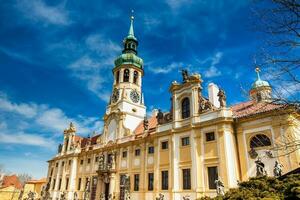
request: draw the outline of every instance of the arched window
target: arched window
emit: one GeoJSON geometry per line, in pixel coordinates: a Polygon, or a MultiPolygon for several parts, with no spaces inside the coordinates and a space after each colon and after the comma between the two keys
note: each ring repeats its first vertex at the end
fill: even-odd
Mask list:
{"type": "Polygon", "coordinates": [[[119,83],[119,78],[120,72],[118,70],[116,73],[116,83],[119,83]]]}
{"type": "Polygon", "coordinates": [[[255,136],[251,138],[250,143],[250,147],[251,149],[254,148],[258,147],[271,146],[271,142],[269,138],[270,137],[265,136],[267,135],[262,134],[259,134],[255,135],[255,136]]]}
{"type": "Polygon", "coordinates": [[[123,82],[129,82],[129,69],[125,69],[124,71],[123,82]]]}
{"type": "Polygon", "coordinates": [[[183,119],[186,118],[190,117],[190,104],[189,97],[188,99],[187,97],[183,99],[182,102],[182,109],[181,107],[182,113],[182,117],[183,119]]]}
{"type": "Polygon", "coordinates": [[[137,84],[138,80],[138,72],[136,71],[134,71],[133,82],[133,83],[137,84]]]}

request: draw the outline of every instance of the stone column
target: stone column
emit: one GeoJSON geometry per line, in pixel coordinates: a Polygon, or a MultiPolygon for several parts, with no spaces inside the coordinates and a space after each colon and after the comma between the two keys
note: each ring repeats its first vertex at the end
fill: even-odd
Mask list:
{"type": "Polygon", "coordinates": [[[116,179],[116,174],[115,173],[111,173],[110,176],[109,190],[109,194],[114,195],[115,191],[116,179]]]}
{"type": "Polygon", "coordinates": [[[62,163],[61,161],[57,161],[59,162],[58,167],[56,178],[55,186],[53,191],[52,198],[54,200],[56,200],[56,198],[59,198],[59,192],[58,190],[59,180],[62,170],[62,163]]]}
{"type": "Polygon", "coordinates": [[[77,159],[79,158],[75,157],[72,160],[71,171],[69,179],[70,184],[69,186],[68,199],[73,199],[74,196],[73,195],[76,190],[76,183],[77,167],[77,159]]]}

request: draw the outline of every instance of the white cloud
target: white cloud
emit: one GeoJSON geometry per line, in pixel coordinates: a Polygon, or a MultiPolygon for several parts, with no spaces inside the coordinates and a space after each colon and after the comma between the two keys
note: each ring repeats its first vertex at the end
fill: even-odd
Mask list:
{"type": "Polygon", "coordinates": [[[0,93],[0,142],[4,143],[21,144],[27,145],[51,147],[54,143],[53,138],[63,135],[63,130],[67,128],[70,122],[74,123],[79,134],[87,135],[95,131],[99,133],[103,125],[102,121],[95,117],[87,117],[80,115],[73,117],[69,117],[60,108],[52,108],[49,106],[44,104],[28,103],[23,102],[19,103],[12,102],[4,93],[0,93]],[[40,134],[30,134],[38,132],[40,134]]]}
{"type": "Polygon", "coordinates": [[[169,73],[175,69],[178,69],[183,66],[183,63],[178,63],[174,62],[164,67],[149,67],[149,70],[154,73],[157,74],[165,74],[169,73]]]}
{"type": "Polygon", "coordinates": [[[204,72],[204,76],[208,78],[216,77],[221,75],[222,74],[221,71],[215,66],[219,64],[223,56],[223,54],[222,52],[218,52],[214,54],[214,56],[209,57],[205,59],[202,61],[197,61],[200,62],[202,64],[204,64],[210,62],[209,65],[208,69],[205,71],[204,72]]]}
{"type": "Polygon", "coordinates": [[[30,134],[22,132],[16,133],[4,132],[0,131],[0,143],[17,144],[28,145],[44,147],[49,148],[56,148],[55,142],[50,138],[43,137],[39,135],[35,134],[30,134]]]}
{"type": "Polygon", "coordinates": [[[113,64],[114,60],[121,51],[121,47],[116,43],[107,38],[100,34],[93,34],[88,36],[85,40],[84,44],[81,45],[81,50],[84,49],[83,56],[72,62],[68,67],[72,72],[72,76],[82,81],[86,85],[87,89],[97,95],[101,99],[106,102],[109,100],[110,94],[103,86],[104,83],[108,81],[108,75],[103,75],[112,72],[108,70],[113,64]]]}
{"type": "Polygon", "coordinates": [[[67,25],[71,23],[70,19],[69,19],[67,11],[64,9],[64,5],[62,4],[61,4],[57,6],[49,6],[41,0],[18,0],[17,3],[17,7],[23,12],[25,17],[29,18],[35,21],[39,21],[57,25],[67,25]]]}

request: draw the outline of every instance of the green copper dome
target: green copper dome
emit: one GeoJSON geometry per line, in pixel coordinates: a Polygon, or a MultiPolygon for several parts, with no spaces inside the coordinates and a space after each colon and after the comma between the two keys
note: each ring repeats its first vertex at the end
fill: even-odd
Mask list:
{"type": "Polygon", "coordinates": [[[132,16],[131,15],[130,22],[131,20],[130,25],[127,37],[126,36],[123,42],[124,47],[122,53],[119,57],[116,58],[115,63],[115,68],[116,68],[123,65],[132,65],[141,69],[143,69],[143,60],[139,57],[137,55],[137,49],[138,43],[137,39],[134,34],[133,23],[134,17],[132,16]]]}
{"type": "Polygon", "coordinates": [[[115,61],[115,67],[119,67],[119,66],[127,64],[136,66],[137,67],[142,69],[143,67],[143,60],[139,57],[133,53],[124,53],[120,55],[115,61]]]}
{"type": "Polygon", "coordinates": [[[261,69],[257,68],[256,67],[257,79],[252,85],[252,89],[256,89],[260,87],[270,87],[270,84],[266,81],[261,80],[260,76],[259,74],[260,70],[261,69]]]}

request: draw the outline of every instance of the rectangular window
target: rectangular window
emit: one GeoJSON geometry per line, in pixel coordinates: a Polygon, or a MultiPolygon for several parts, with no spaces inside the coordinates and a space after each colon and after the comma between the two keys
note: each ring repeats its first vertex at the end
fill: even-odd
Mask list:
{"type": "Polygon", "coordinates": [[[162,171],[161,173],[162,177],[161,181],[162,179],[162,186],[161,184],[162,190],[168,190],[168,171],[162,171]]]}
{"type": "Polygon", "coordinates": [[[127,157],[127,151],[123,151],[122,153],[122,157],[125,158],[127,157]]]}
{"type": "Polygon", "coordinates": [[[135,156],[140,156],[140,149],[135,149],[135,156]]]}
{"type": "Polygon", "coordinates": [[[69,178],[66,178],[66,181],[65,190],[68,190],[69,180],[69,178]]]}
{"type": "Polygon", "coordinates": [[[91,160],[92,159],[88,158],[87,163],[90,164],[91,160]]]}
{"type": "Polygon", "coordinates": [[[56,164],[56,167],[58,167],[58,161],[56,164]]]}
{"type": "Polygon", "coordinates": [[[148,149],[148,154],[153,154],[154,152],[154,146],[149,146],[148,149]]]}
{"type": "Polygon", "coordinates": [[[206,168],[208,169],[208,177],[209,189],[216,189],[216,186],[215,181],[218,177],[218,174],[217,167],[210,167],[206,168]]]}
{"type": "Polygon", "coordinates": [[[168,149],[168,141],[165,141],[161,142],[161,149],[164,149],[162,150],[167,149],[168,149]]]}
{"type": "Polygon", "coordinates": [[[64,160],[62,163],[62,166],[64,166],[64,160]]]}
{"type": "Polygon", "coordinates": [[[69,160],[69,165],[71,165],[72,161],[73,160],[69,160]]]}
{"type": "Polygon", "coordinates": [[[53,169],[52,167],[50,174],[51,177],[53,174],[53,169]]]}
{"type": "Polygon", "coordinates": [[[215,140],[215,136],[214,132],[208,132],[210,133],[206,133],[206,141],[211,141],[215,140]]]}
{"type": "Polygon", "coordinates": [[[62,189],[61,188],[62,179],[60,177],[59,182],[58,190],[62,189]]]}
{"type": "Polygon", "coordinates": [[[154,173],[148,173],[148,191],[153,191],[153,187],[154,177],[154,173]]]}
{"type": "Polygon", "coordinates": [[[81,178],[79,178],[78,181],[78,189],[80,192],[81,188],[81,178]]]}
{"type": "Polygon", "coordinates": [[[188,190],[191,189],[191,180],[190,169],[184,169],[182,170],[183,182],[183,188],[184,190],[188,190]]]}
{"type": "Polygon", "coordinates": [[[95,158],[95,162],[98,162],[99,157],[97,155],[95,158]]]}
{"type": "Polygon", "coordinates": [[[182,146],[186,146],[190,145],[190,142],[189,137],[185,137],[181,138],[181,140],[182,146]]]}
{"type": "Polygon", "coordinates": [[[135,174],[134,177],[134,191],[139,191],[139,174],[135,174]]]}
{"type": "Polygon", "coordinates": [[[53,183],[52,190],[54,190],[55,189],[56,179],[53,179],[53,183]]]}
{"type": "Polygon", "coordinates": [[[83,162],[85,161],[81,160],[80,163],[80,165],[83,165],[83,162]]]}

